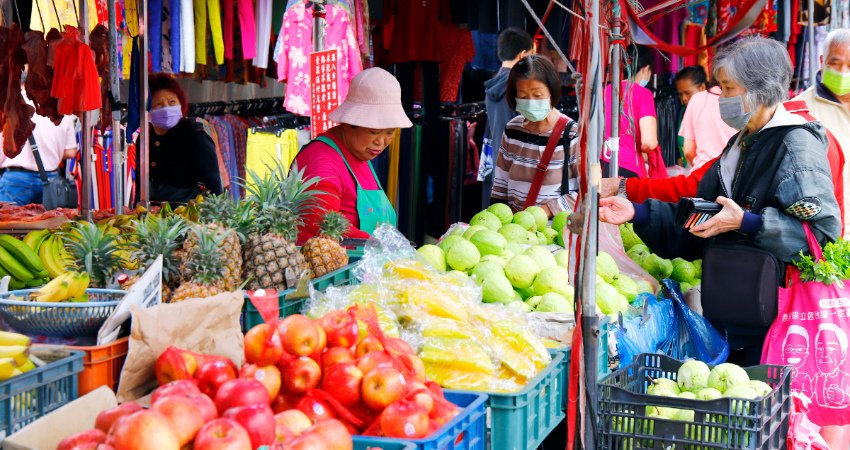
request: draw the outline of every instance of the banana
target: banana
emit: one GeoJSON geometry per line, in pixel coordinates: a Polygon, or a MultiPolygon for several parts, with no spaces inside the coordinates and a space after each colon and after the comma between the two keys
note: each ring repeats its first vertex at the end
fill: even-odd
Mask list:
{"type": "Polygon", "coordinates": [[[21,282],[13,277],[10,279],[9,286],[10,290],[19,290],[27,288],[25,282],[21,282]]]}
{"type": "Polygon", "coordinates": [[[90,283],[90,276],[85,272],[70,272],[73,274],[71,280],[70,286],[68,294],[70,299],[74,299],[79,298],[85,295],[90,283]]]}
{"type": "Polygon", "coordinates": [[[13,376],[13,371],[17,368],[15,363],[14,358],[7,357],[9,358],[0,358],[0,380],[4,380],[9,378],[13,376]]]}
{"type": "Polygon", "coordinates": [[[20,372],[25,373],[30,371],[36,368],[35,364],[30,360],[28,358],[24,363],[17,366],[17,368],[20,372]]]}
{"type": "Polygon", "coordinates": [[[15,361],[17,366],[20,366],[24,364],[29,361],[29,346],[17,345],[12,346],[0,346],[0,358],[13,358],[15,361]]]}
{"type": "Polygon", "coordinates": [[[42,245],[39,250],[39,255],[43,262],[51,278],[55,278],[66,272],[56,259],[57,253],[54,251],[57,244],[57,236],[50,236],[42,245]]]}
{"type": "Polygon", "coordinates": [[[35,252],[38,253],[39,248],[42,244],[50,235],[50,232],[47,228],[42,230],[35,230],[30,232],[24,237],[23,242],[28,246],[35,252]]]}
{"type": "Polygon", "coordinates": [[[9,272],[13,278],[21,282],[25,282],[34,278],[34,274],[27,269],[22,262],[18,261],[13,255],[0,245],[0,265],[9,272]]]}
{"type": "Polygon", "coordinates": [[[45,279],[40,277],[38,278],[34,278],[31,280],[24,283],[26,287],[30,288],[34,288],[42,286],[46,284],[49,280],[44,281],[46,280],[45,279]]]}
{"type": "Polygon", "coordinates": [[[66,271],[70,268],[73,261],[71,256],[66,250],[64,241],[59,237],[57,236],[54,241],[54,245],[53,249],[54,253],[54,258],[57,262],[62,271],[66,271]]]}
{"type": "Polygon", "coordinates": [[[69,299],[70,298],[69,293],[73,272],[67,272],[54,279],[49,283],[30,295],[37,302],[57,302],[69,299]]]}
{"type": "Polygon", "coordinates": [[[29,347],[31,344],[31,339],[23,334],[5,331],[0,331],[0,346],[24,346],[29,347]]]}
{"type": "Polygon", "coordinates": [[[5,234],[0,234],[0,245],[25,266],[30,272],[35,273],[41,272],[45,270],[44,266],[36,253],[28,245],[12,236],[5,234]]]}

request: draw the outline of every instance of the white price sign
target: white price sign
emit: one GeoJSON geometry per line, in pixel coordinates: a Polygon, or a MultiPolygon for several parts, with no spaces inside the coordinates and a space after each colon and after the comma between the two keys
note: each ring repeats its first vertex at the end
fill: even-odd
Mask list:
{"type": "Polygon", "coordinates": [[[160,255],[142,275],[137,282],[133,284],[110,316],[104,323],[98,333],[97,345],[104,345],[115,341],[118,337],[121,326],[130,316],[130,306],[139,305],[145,308],[149,308],[158,305],[162,302],[162,279],[163,259],[160,255]]]}

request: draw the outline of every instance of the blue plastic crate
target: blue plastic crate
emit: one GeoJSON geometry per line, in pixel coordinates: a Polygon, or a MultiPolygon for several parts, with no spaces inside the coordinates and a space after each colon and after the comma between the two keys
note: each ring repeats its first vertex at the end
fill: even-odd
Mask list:
{"type": "Polygon", "coordinates": [[[382,443],[368,442],[372,439],[365,439],[359,436],[355,436],[353,439],[353,450],[415,450],[417,445],[407,442],[380,442],[382,443]]]}
{"type": "Polygon", "coordinates": [[[565,417],[564,409],[566,386],[562,387],[566,368],[564,362],[565,354],[558,352],[552,355],[552,360],[549,365],[527,384],[525,388],[516,393],[488,393],[487,412],[488,450],[535,450],[543,441],[560,423],[565,417]]]}
{"type": "MultiPolygon", "coordinates": [[[[343,286],[357,283],[353,274],[353,270],[357,262],[362,256],[362,252],[358,251],[349,251],[349,264],[338,270],[312,280],[311,284],[314,289],[321,291],[326,289],[331,286],[343,286]]],[[[253,327],[263,322],[262,316],[250,301],[247,295],[245,295],[242,311],[241,322],[243,332],[246,332],[253,327]]],[[[278,293],[278,299],[281,317],[285,317],[303,312],[306,299],[300,299],[292,301],[286,301],[285,296],[294,290],[288,289],[278,293]]]]}
{"type": "Polygon", "coordinates": [[[76,399],[78,395],[78,375],[83,369],[84,352],[75,350],[62,350],[67,355],[36,369],[9,379],[0,383],[0,432],[8,436],[44,415],[76,399]]]}
{"type": "Polygon", "coordinates": [[[461,413],[428,438],[415,440],[406,440],[359,436],[355,436],[355,448],[369,448],[387,450],[399,448],[407,448],[419,450],[484,450],[486,446],[486,413],[485,404],[487,400],[487,394],[446,390],[445,395],[447,400],[462,408],[461,413]],[[400,444],[405,445],[413,444],[413,447],[393,447],[400,444]]]}

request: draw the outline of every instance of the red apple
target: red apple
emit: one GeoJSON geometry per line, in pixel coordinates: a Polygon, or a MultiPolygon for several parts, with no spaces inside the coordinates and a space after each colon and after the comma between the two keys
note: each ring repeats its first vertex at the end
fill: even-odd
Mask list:
{"type": "Polygon", "coordinates": [[[262,367],[252,364],[246,364],[240,371],[240,378],[255,379],[260,382],[265,386],[269,393],[269,398],[274,398],[279,394],[281,383],[281,375],[279,370],[276,366],[272,365],[262,367]]]}
{"type": "Polygon", "coordinates": [[[268,404],[255,404],[253,405],[241,406],[232,408],[226,411],[222,417],[231,419],[243,426],[250,436],[252,444],[255,449],[264,445],[272,445],[275,441],[275,432],[276,424],[273,413],[268,404]]]}
{"type": "Polygon", "coordinates": [[[354,346],[358,342],[359,330],[359,326],[356,319],[354,318],[345,311],[337,310],[329,313],[320,319],[319,323],[326,333],[327,337],[328,345],[332,347],[339,346],[348,348],[354,346]]]}
{"type": "Polygon", "coordinates": [[[281,388],[282,392],[292,395],[302,395],[311,389],[315,388],[319,385],[321,378],[321,370],[317,362],[305,356],[294,360],[281,363],[280,367],[281,377],[281,388]]]}
{"type": "Polygon", "coordinates": [[[357,344],[355,352],[355,356],[358,358],[368,353],[373,351],[377,351],[381,352],[384,350],[384,346],[378,338],[373,336],[366,336],[357,344]]]}
{"type": "Polygon", "coordinates": [[[97,415],[94,427],[106,433],[108,433],[113,424],[120,418],[143,409],[143,407],[137,403],[133,402],[127,402],[113,408],[103,411],[97,415]]]}
{"type": "Polygon", "coordinates": [[[218,412],[221,416],[226,411],[231,408],[256,404],[262,404],[269,405],[270,399],[267,390],[263,384],[256,380],[239,379],[230,380],[221,385],[216,394],[215,403],[218,412]]]}
{"type": "Polygon", "coordinates": [[[405,341],[399,338],[387,338],[385,342],[386,342],[386,349],[391,352],[398,352],[410,355],[414,355],[416,354],[412,347],[405,341]]]}
{"type": "Polygon", "coordinates": [[[250,437],[247,431],[238,423],[233,420],[224,418],[220,418],[209,422],[201,428],[194,441],[193,450],[252,450],[252,446],[250,437]]]}
{"type": "Polygon", "coordinates": [[[67,437],[59,442],[55,450],[96,450],[98,446],[106,441],[106,433],[99,429],[90,429],[67,437]]]}
{"type": "Polygon", "coordinates": [[[429,417],[427,412],[422,406],[412,402],[397,402],[387,407],[382,414],[380,420],[381,429],[386,437],[409,439],[418,439],[426,437],[429,427],[429,417]]]}
{"type": "Polygon", "coordinates": [[[152,409],[162,414],[166,418],[176,434],[181,447],[190,443],[201,428],[205,422],[200,410],[195,401],[188,397],[172,395],[167,397],[161,398],[152,405],[152,409]]]}
{"type": "Polygon", "coordinates": [[[274,364],[279,360],[283,353],[283,349],[282,340],[277,328],[267,323],[263,323],[253,327],[245,334],[244,339],[245,356],[248,363],[263,366],[274,364]]]}
{"type": "Polygon", "coordinates": [[[317,434],[325,444],[323,450],[352,450],[353,446],[352,438],[351,434],[345,426],[340,421],[331,419],[319,422],[305,433],[317,434]]]}
{"type": "Polygon", "coordinates": [[[289,395],[281,393],[272,400],[271,405],[272,410],[277,414],[290,409],[295,409],[303,396],[297,395],[289,395]]]}
{"type": "Polygon", "coordinates": [[[318,350],[320,342],[320,336],[315,323],[311,319],[299,314],[284,318],[277,327],[280,334],[284,349],[287,353],[298,356],[310,356],[318,350]]]}
{"type": "Polygon", "coordinates": [[[107,437],[107,443],[111,445],[117,450],[147,450],[151,449],[164,450],[179,450],[181,446],[177,436],[166,417],[154,410],[143,410],[120,418],[112,427],[107,437]]]}
{"type": "Polygon", "coordinates": [[[176,395],[190,393],[194,393],[201,394],[201,392],[197,385],[197,380],[191,379],[193,380],[176,380],[161,386],[154,390],[151,399],[151,403],[155,403],[158,399],[172,395],[176,395]]]}
{"type": "Polygon", "coordinates": [[[296,409],[291,409],[277,414],[274,416],[276,424],[276,437],[278,442],[280,442],[300,434],[311,427],[312,423],[309,417],[301,411],[296,409]]]}
{"type": "Polygon", "coordinates": [[[301,399],[296,408],[308,416],[313,424],[317,423],[320,421],[328,419],[335,419],[337,415],[330,405],[323,401],[308,396],[301,399]]]}
{"type": "Polygon", "coordinates": [[[215,398],[217,392],[221,385],[230,380],[237,379],[237,371],[234,364],[228,360],[212,360],[201,365],[197,371],[195,376],[197,380],[200,391],[211,398],[215,398]]]}
{"type": "Polygon", "coordinates": [[[326,449],[324,440],[319,435],[311,433],[306,433],[284,442],[281,448],[287,450],[324,450],[326,449]]]}
{"type": "Polygon", "coordinates": [[[323,328],[314,321],[315,326],[318,334],[319,339],[318,340],[318,344],[314,353],[314,354],[321,354],[327,347],[327,335],[323,328]]]}
{"type": "Polygon", "coordinates": [[[163,385],[175,380],[187,379],[191,379],[197,369],[197,362],[194,355],[190,352],[176,347],[170,346],[158,357],[154,364],[154,372],[159,385],[163,385]]]}
{"type": "Polygon", "coordinates": [[[350,407],[360,402],[361,398],[361,386],[364,376],[363,372],[358,369],[357,366],[350,362],[336,364],[328,369],[324,377],[322,384],[322,389],[342,404],[343,406],[350,407]]]}
{"type": "Polygon", "coordinates": [[[434,407],[434,398],[430,391],[421,391],[413,395],[413,401],[421,406],[430,414],[434,407]]]}
{"type": "Polygon", "coordinates": [[[321,356],[321,365],[323,371],[327,371],[335,364],[346,362],[353,362],[354,358],[350,349],[343,347],[330,347],[323,352],[321,356]]]}
{"type": "Polygon", "coordinates": [[[217,418],[218,418],[218,414],[217,409],[212,399],[204,394],[190,394],[184,394],[184,396],[194,402],[198,409],[200,415],[205,423],[217,418]]]}
{"type": "Polygon", "coordinates": [[[414,380],[417,381],[423,382],[427,379],[425,371],[425,366],[423,361],[418,356],[414,355],[409,355],[408,358],[412,366],[414,373],[414,380]]]}
{"type": "Polygon", "coordinates": [[[357,359],[357,366],[364,374],[368,374],[378,368],[387,367],[393,367],[393,360],[386,352],[371,352],[357,359]]]}
{"type": "Polygon", "coordinates": [[[402,374],[397,369],[386,367],[381,367],[365,375],[362,385],[362,397],[365,404],[375,411],[381,411],[389,405],[401,399],[406,390],[406,382],[402,374]]]}

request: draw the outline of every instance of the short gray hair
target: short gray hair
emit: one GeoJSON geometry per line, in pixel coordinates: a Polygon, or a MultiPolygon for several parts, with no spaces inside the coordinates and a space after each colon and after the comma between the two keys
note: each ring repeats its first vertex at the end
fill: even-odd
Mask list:
{"type": "Polygon", "coordinates": [[[754,111],[758,106],[772,107],[786,100],[793,70],[790,61],[787,50],[784,46],[777,41],[761,37],[748,37],[735,42],[719,50],[714,60],[713,71],[715,78],[719,70],[723,69],[728,77],[746,89],[744,100],[754,111]]]}
{"type": "Polygon", "coordinates": [[[827,55],[832,47],[834,45],[838,45],[850,47],[850,29],[846,28],[840,28],[832,31],[828,34],[823,44],[822,51],[822,55],[827,55]]]}

